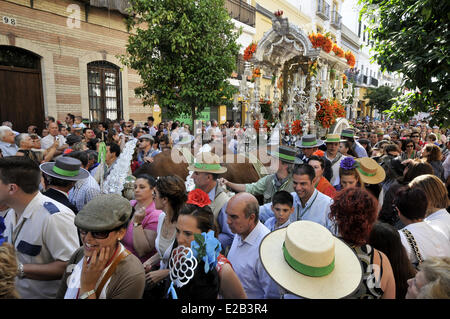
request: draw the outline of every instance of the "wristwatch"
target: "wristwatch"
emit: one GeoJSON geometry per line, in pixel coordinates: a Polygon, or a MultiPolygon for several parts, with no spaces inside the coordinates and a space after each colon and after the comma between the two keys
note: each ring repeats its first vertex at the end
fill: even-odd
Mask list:
{"type": "Polygon", "coordinates": [[[93,290],[95,289],[91,290],[82,294],[79,298],[80,299],[86,299],[90,296],[94,294],[95,294],[95,290],[93,290]]]}
{"type": "Polygon", "coordinates": [[[134,224],[134,227],[140,226],[142,223],[140,223],[134,222],[133,226],[134,224]]]}
{"type": "Polygon", "coordinates": [[[22,279],[23,278],[25,277],[24,268],[23,264],[22,263],[18,263],[18,271],[17,276],[22,279]]]}

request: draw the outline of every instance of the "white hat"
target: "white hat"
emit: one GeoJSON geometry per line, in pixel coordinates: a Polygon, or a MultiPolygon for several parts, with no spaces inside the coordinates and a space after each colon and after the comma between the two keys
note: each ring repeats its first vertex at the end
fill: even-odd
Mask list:
{"type": "Polygon", "coordinates": [[[330,231],[320,224],[309,221],[298,221],[292,223],[287,227],[279,229],[268,234],[260,244],[260,257],[265,270],[276,283],[291,293],[305,298],[316,299],[332,299],[343,298],[353,294],[361,283],[363,272],[359,259],[351,248],[341,240],[333,236],[330,231]]]}

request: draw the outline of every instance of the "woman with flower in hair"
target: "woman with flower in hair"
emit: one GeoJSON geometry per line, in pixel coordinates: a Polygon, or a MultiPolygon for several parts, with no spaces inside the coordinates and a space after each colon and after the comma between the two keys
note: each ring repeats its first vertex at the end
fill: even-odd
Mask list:
{"type": "Polygon", "coordinates": [[[181,300],[184,296],[193,299],[217,298],[218,295],[225,299],[243,299],[247,297],[240,281],[227,258],[220,253],[220,242],[213,236],[216,230],[215,219],[211,209],[208,205],[211,204],[208,194],[199,189],[195,189],[188,194],[188,199],[185,205],[179,214],[176,227],[176,239],[179,246],[190,247],[199,262],[192,282],[177,290],[177,295],[181,300]]]}
{"type": "Polygon", "coordinates": [[[338,191],[344,189],[351,187],[359,187],[364,189],[364,183],[362,183],[360,175],[356,169],[358,164],[353,157],[347,157],[341,161],[339,171],[340,184],[336,188],[338,191]]]}

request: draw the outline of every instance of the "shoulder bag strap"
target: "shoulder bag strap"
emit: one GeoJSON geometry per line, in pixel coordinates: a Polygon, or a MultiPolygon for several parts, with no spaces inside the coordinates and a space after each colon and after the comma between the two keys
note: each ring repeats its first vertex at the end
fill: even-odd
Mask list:
{"type": "Polygon", "coordinates": [[[419,264],[423,262],[423,259],[417,246],[417,244],[413,236],[410,231],[404,228],[402,231],[406,237],[408,241],[409,244],[413,250],[415,255],[417,259],[419,264]]]}
{"type": "Polygon", "coordinates": [[[95,291],[97,298],[99,297],[105,284],[112,275],[114,272],[119,262],[129,255],[130,255],[130,253],[126,248],[114,261],[111,265],[106,273],[103,277],[102,280],[99,285],[96,289],[95,291]]]}

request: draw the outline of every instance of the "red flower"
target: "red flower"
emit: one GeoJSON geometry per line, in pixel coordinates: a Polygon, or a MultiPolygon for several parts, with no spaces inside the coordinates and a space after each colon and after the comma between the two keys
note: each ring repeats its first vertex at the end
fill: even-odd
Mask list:
{"type": "Polygon", "coordinates": [[[247,61],[251,59],[253,55],[256,51],[257,46],[256,43],[252,43],[245,49],[244,54],[244,56],[243,57],[245,61],[247,61]]]}
{"type": "Polygon", "coordinates": [[[186,204],[193,204],[198,206],[201,207],[211,204],[211,201],[207,193],[206,194],[203,190],[196,188],[198,189],[192,190],[194,191],[189,192],[188,197],[186,204]]]}

